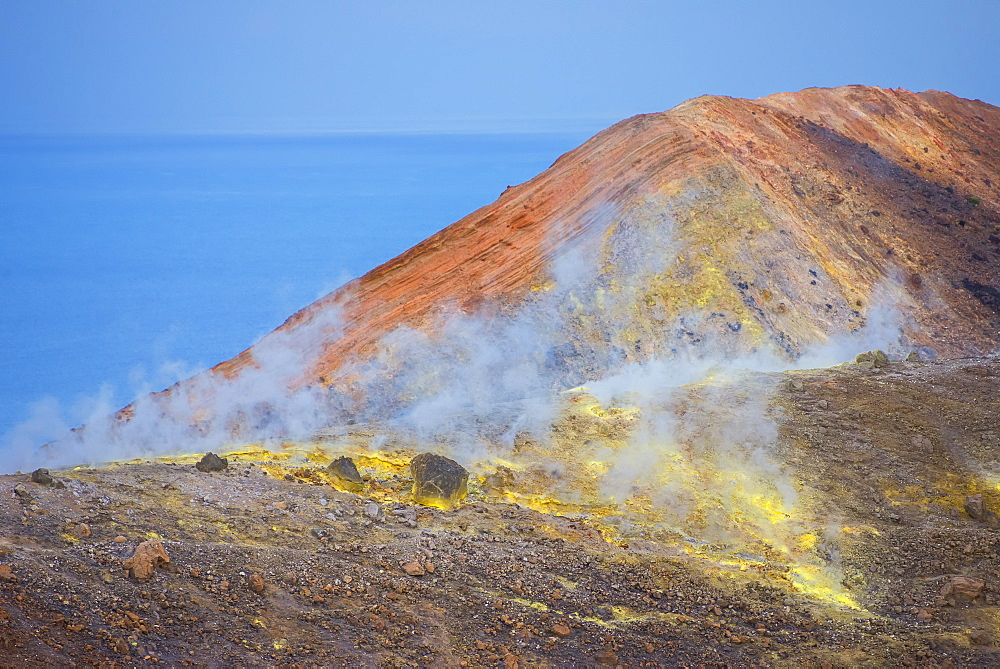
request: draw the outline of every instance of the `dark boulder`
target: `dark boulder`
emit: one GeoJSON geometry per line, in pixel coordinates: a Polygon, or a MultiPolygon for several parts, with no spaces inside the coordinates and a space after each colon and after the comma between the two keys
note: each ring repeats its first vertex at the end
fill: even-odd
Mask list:
{"type": "Polygon", "coordinates": [[[425,505],[448,509],[452,508],[467,495],[468,471],[454,460],[431,453],[424,453],[417,456],[411,461],[410,468],[414,479],[413,496],[416,502],[425,505]]]}
{"type": "Polygon", "coordinates": [[[352,459],[346,456],[341,456],[331,462],[326,471],[334,487],[349,492],[358,492],[364,487],[364,483],[356,466],[352,459]]]}
{"type": "Polygon", "coordinates": [[[983,521],[988,519],[990,514],[986,507],[985,500],[981,494],[976,494],[967,497],[964,502],[964,508],[967,514],[973,519],[979,521],[983,521]]]}
{"type": "Polygon", "coordinates": [[[225,470],[228,466],[228,460],[225,458],[221,458],[209,451],[196,465],[196,469],[202,472],[213,472],[225,470]]]}
{"type": "Polygon", "coordinates": [[[880,368],[884,368],[888,366],[890,361],[887,354],[879,349],[862,353],[856,355],[855,363],[864,369],[880,368]]]}

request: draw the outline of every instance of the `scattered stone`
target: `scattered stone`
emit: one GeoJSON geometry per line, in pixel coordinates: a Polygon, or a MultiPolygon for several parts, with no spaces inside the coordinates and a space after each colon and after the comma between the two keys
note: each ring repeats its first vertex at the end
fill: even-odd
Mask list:
{"type": "Polygon", "coordinates": [[[265,582],[262,576],[258,573],[254,573],[249,576],[248,581],[250,589],[257,594],[262,594],[265,589],[265,582]]]}
{"type": "Polygon", "coordinates": [[[32,482],[42,485],[51,485],[54,483],[54,479],[50,475],[48,470],[44,468],[35,469],[31,474],[31,478],[32,482]]]}
{"type": "Polygon", "coordinates": [[[569,627],[563,623],[558,623],[553,625],[550,631],[555,636],[562,638],[568,637],[571,635],[571,631],[569,627]]]}
{"type": "Polygon", "coordinates": [[[967,514],[974,520],[981,521],[988,518],[989,513],[985,506],[985,502],[981,494],[976,494],[966,497],[964,504],[964,508],[967,514]]]}
{"type": "Polygon", "coordinates": [[[413,508],[403,508],[401,509],[397,508],[392,511],[392,514],[398,517],[398,521],[404,524],[409,528],[414,529],[418,526],[417,519],[417,511],[413,508]]]}
{"type": "Polygon", "coordinates": [[[920,362],[920,357],[918,351],[911,351],[904,360],[907,362],[920,362]]]}
{"type": "Polygon", "coordinates": [[[127,539],[125,536],[119,535],[113,539],[114,543],[123,544],[121,543],[126,543],[127,539]]]}
{"type": "Polygon", "coordinates": [[[414,479],[413,492],[414,500],[421,504],[448,509],[452,508],[467,495],[468,471],[454,460],[431,453],[424,453],[415,457],[410,464],[410,469],[414,479]]]}
{"type": "Polygon", "coordinates": [[[22,484],[17,484],[14,488],[14,492],[17,497],[24,503],[28,503],[32,502],[34,498],[28,489],[22,484]]]}
{"type": "Polygon", "coordinates": [[[208,452],[196,465],[197,470],[205,473],[221,471],[225,470],[228,466],[228,458],[221,458],[212,452],[208,452]]]}
{"type": "Polygon", "coordinates": [[[619,662],[617,655],[609,647],[596,654],[594,658],[598,665],[615,667],[619,662]]]}
{"type": "Polygon", "coordinates": [[[78,538],[86,538],[91,536],[92,532],[88,525],[84,523],[76,524],[72,529],[72,534],[78,538]]]}
{"type": "Polygon", "coordinates": [[[415,508],[409,507],[404,507],[402,508],[396,508],[392,510],[392,514],[398,517],[402,520],[417,520],[417,512],[415,508]]]}
{"type": "Polygon", "coordinates": [[[503,465],[497,467],[496,471],[485,476],[483,486],[488,493],[500,495],[514,488],[514,471],[503,465]]]}
{"type": "Polygon", "coordinates": [[[279,501],[274,503],[274,505],[277,509],[282,510],[287,510],[288,508],[288,503],[283,501],[279,501]]]}
{"type": "Polygon", "coordinates": [[[425,575],[426,571],[423,565],[417,561],[412,561],[403,564],[402,567],[403,571],[408,575],[416,577],[425,575]]]}
{"type": "Polygon", "coordinates": [[[349,457],[345,456],[341,456],[331,462],[326,471],[329,476],[334,487],[349,492],[358,492],[364,488],[364,482],[353,460],[349,457]]]}
{"type": "Polygon", "coordinates": [[[170,559],[160,541],[153,539],[143,542],[137,547],[133,555],[124,561],[123,565],[131,577],[139,579],[145,579],[151,577],[155,568],[162,564],[169,563],[170,559]]]}
{"type": "Polygon", "coordinates": [[[880,349],[861,353],[856,356],[855,362],[861,367],[866,369],[887,367],[889,363],[888,355],[880,349]]]}
{"type": "Polygon", "coordinates": [[[829,407],[829,403],[826,399],[822,399],[817,402],[818,409],[819,408],[824,410],[829,407]]]}
{"type": "Polygon", "coordinates": [[[943,586],[941,590],[941,595],[947,600],[954,602],[972,602],[980,595],[985,584],[982,580],[969,577],[953,577],[950,581],[943,586]]]}
{"type": "Polygon", "coordinates": [[[802,382],[796,379],[792,379],[788,381],[787,386],[790,391],[798,392],[803,390],[804,386],[802,382]]]}
{"type": "Polygon", "coordinates": [[[0,581],[9,582],[14,581],[15,579],[10,565],[0,565],[0,581]]]}
{"type": "Polygon", "coordinates": [[[381,506],[376,501],[369,501],[364,508],[364,514],[373,521],[381,523],[385,522],[386,518],[385,514],[381,506]]]}

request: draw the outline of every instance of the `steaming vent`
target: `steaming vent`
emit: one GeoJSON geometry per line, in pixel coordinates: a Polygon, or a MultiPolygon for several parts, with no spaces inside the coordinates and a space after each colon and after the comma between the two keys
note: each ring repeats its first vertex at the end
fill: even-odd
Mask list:
{"type": "Polygon", "coordinates": [[[339,487],[386,501],[408,498],[446,508],[478,500],[509,502],[590,523],[608,540],[624,545],[648,542],[706,561],[731,578],[749,571],[839,606],[860,606],[840,567],[843,542],[860,532],[832,509],[795,454],[792,421],[804,400],[819,402],[816,383],[839,383],[837,375],[908,373],[929,360],[985,355],[995,350],[1000,326],[997,226],[1000,219],[1000,110],[947,95],[850,87],[744,100],[703,97],[666,112],[629,119],[599,134],[541,174],[398,257],[302,310],[238,357],[88,425],[24,459],[31,466],[60,466],[192,452],[248,453],[280,474],[315,478],[309,471],[348,455],[361,463],[361,472],[335,472],[339,487]],[[424,451],[449,460],[469,477],[437,495],[426,493],[410,460],[424,451]],[[854,367],[856,353],[884,350],[888,368],[854,367]],[[813,369],[843,365],[815,382],[813,369]]]}

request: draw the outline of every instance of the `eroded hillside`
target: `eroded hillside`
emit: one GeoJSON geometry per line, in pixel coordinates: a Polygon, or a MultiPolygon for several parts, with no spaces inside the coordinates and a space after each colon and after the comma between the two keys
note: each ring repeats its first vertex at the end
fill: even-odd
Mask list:
{"type": "Polygon", "coordinates": [[[699,359],[767,358],[771,368],[799,364],[832,340],[854,337],[867,340],[852,347],[918,349],[928,358],[985,354],[996,348],[1000,331],[1000,199],[1000,109],[938,92],[919,93],[856,86],[777,95],[757,100],[702,97],[665,112],[625,120],[558,159],[551,168],[403,254],[291,316],[282,327],[234,359],[122,411],[122,422],[161,422],[163,415],[217,441],[233,436],[287,436],[354,420],[382,420],[419,411],[422,397],[474,397],[491,404],[557,391],[617,374],[628,365],[699,359]],[[483,378],[475,389],[455,379],[483,378]]]}

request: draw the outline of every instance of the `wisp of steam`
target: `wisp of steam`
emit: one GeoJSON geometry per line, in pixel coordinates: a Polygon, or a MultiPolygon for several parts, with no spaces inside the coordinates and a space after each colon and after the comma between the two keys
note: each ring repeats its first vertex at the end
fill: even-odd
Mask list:
{"type": "Polygon", "coordinates": [[[335,307],[314,310],[304,323],[266,335],[254,348],[254,363],[230,377],[220,373],[199,374],[163,393],[142,395],[120,415],[102,396],[92,403],[83,427],[71,431],[54,402],[39,403],[32,418],[8,435],[0,466],[5,470],[101,463],[144,456],[224,450],[228,444],[273,440],[305,441],[345,434],[360,424],[375,435],[371,445],[402,443],[448,455],[468,465],[499,461],[543,472],[535,491],[557,501],[602,507],[603,521],[625,536],[674,539],[694,551],[727,548],[747,559],[794,558],[825,541],[815,524],[835,527],[836,519],[810,517],[795,511],[800,501],[796,484],[773,457],[781,416],[770,401],[774,382],[756,373],[843,363],[859,351],[882,348],[897,352],[906,342],[898,305],[906,302],[892,275],[876,291],[886,297],[868,308],[865,328],[802,344],[804,352],[796,359],[758,339],[707,305],[674,314],[646,298],[646,287],[663,276],[683,251],[669,202],[651,201],[623,215],[608,206],[594,213],[571,243],[552,243],[547,280],[517,305],[485,305],[478,313],[445,313],[432,328],[421,330],[402,324],[381,338],[372,356],[346,361],[330,384],[302,385],[327,345],[342,335],[342,316],[335,307]],[[573,407],[582,412],[575,428],[560,423],[573,407]],[[56,429],[63,434],[40,447],[34,442],[56,429]]]}

